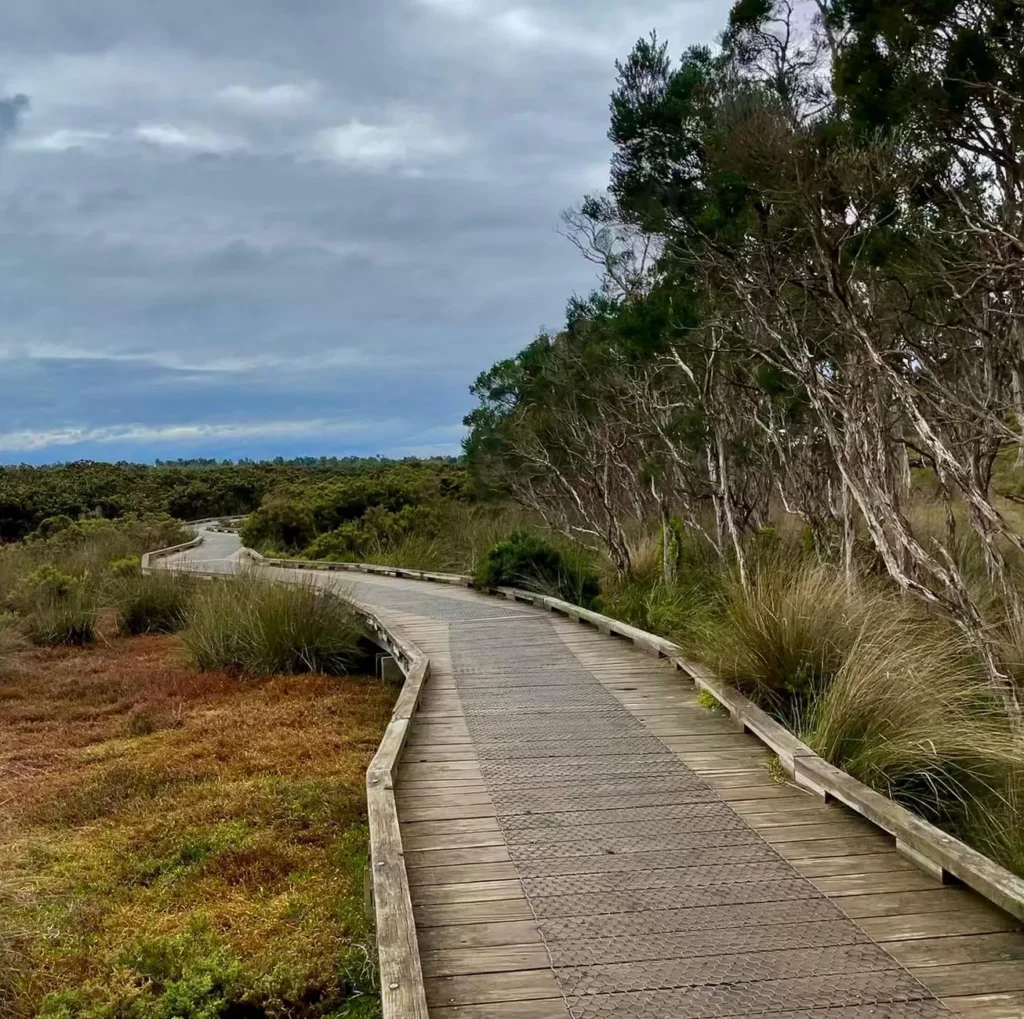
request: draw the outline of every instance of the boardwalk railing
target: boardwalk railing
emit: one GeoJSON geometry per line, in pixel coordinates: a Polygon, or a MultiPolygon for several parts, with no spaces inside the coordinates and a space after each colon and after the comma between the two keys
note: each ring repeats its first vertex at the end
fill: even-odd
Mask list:
{"type": "MultiPolygon", "coordinates": [[[[406,678],[376,753],[366,773],[366,788],[372,896],[375,920],[383,1019],[428,1019],[424,981],[394,791],[399,762],[409,735],[409,729],[430,671],[430,659],[414,645],[401,639],[373,613],[360,607],[360,613],[375,642],[391,654],[406,678]]],[[[204,541],[201,535],[189,542],[143,555],[142,566],[144,573],[157,569],[153,562],[196,547],[204,541]]],[[[256,562],[269,562],[248,548],[244,551],[256,562]]]]}

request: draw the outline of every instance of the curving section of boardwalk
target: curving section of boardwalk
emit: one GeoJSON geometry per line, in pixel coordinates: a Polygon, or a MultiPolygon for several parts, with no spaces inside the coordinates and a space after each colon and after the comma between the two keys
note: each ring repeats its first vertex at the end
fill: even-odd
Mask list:
{"type": "MultiPolygon", "coordinates": [[[[498,601],[465,590],[381,577],[316,572],[315,580],[345,592],[430,656],[430,671],[397,775],[396,801],[430,1015],[436,1019],[634,1019],[697,1019],[757,1015],[780,1019],[929,1019],[957,1014],[976,1019],[1024,1017],[1024,940],[1018,922],[963,889],[941,885],[896,854],[892,840],[859,818],[769,777],[765,749],[727,720],[697,706],[693,689],[671,668],[614,639],[527,606],[498,601]]],[[[182,553],[171,566],[229,571],[238,565],[237,545],[218,539],[182,553]]],[[[275,569],[286,580],[311,574],[275,569]]]]}

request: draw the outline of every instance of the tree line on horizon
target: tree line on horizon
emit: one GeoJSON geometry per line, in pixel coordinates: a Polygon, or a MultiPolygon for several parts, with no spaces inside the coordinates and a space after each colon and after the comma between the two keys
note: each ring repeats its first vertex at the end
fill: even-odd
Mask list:
{"type": "Polygon", "coordinates": [[[45,520],[56,517],[117,519],[127,515],[166,514],[181,520],[248,514],[258,509],[266,496],[279,491],[305,490],[350,479],[423,471],[442,474],[456,469],[457,458],[303,457],[286,460],[280,457],[270,460],[217,461],[210,459],[159,461],[154,465],[84,461],[43,466],[24,465],[0,467],[0,542],[19,540],[36,531],[45,520]]]}

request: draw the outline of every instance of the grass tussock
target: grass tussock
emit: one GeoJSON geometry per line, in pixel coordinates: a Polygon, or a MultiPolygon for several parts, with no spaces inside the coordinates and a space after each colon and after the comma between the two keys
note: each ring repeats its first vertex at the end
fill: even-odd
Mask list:
{"type": "Polygon", "coordinates": [[[13,672],[16,666],[19,654],[25,646],[25,640],[15,620],[11,617],[0,617],[0,680],[13,672]]]}
{"type": "Polygon", "coordinates": [[[874,788],[904,804],[1018,872],[1024,871],[1024,800],[1019,793],[1024,775],[1024,755],[1000,699],[989,688],[976,655],[952,625],[924,612],[918,605],[861,578],[848,583],[836,570],[812,562],[773,557],[753,570],[747,589],[732,575],[723,580],[714,612],[706,618],[694,639],[697,653],[789,727],[822,756],[874,788]]]}
{"type": "Polygon", "coordinates": [[[366,839],[363,776],[390,715],[392,692],[373,681],[350,678],[275,676],[243,683],[224,671],[199,673],[185,662],[178,637],[151,635],[110,641],[91,649],[46,648],[24,651],[22,668],[1,687],[0,724],[6,736],[0,755],[5,791],[0,839],[0,1013],[7,1019],[155,1019],[242,1016],[251,1019],[331,1019],[377,1015],[373,936],[362,905],[366,839]],[[139,735],[133,731],[141,717],[158,720],[139,735]]]}
{"type": "Polygon", "coordinates": [[[135,635],[145,633],[171,633],[182,629],[188,621],[189,610],[195,591],[195,579],[176,572],[164,571],[146,575],[136,574],[123,577],[117,589],[118,630],[124,635],[135,635]]]}
{"type": "Polygon", "coordinates": [[[703,659],[713,663],[721,675],[776,710],[800,709],[809,697],[829,682],[842,666],[859,633],[880,607],[866,587],[848,588],[830,567],[773,559],[755,569],[745,589],[732,574],[721,579],[714,609],[693,632],[693,645],[703,659]]]}
{"type": "Polygon", "coordinates": [[[79,589],[65,596],[55,596],[37,601],[25,614],[22,620],[22,630],[32,644],[44,646],[83,646],[93,643],[97,634],[97,610],[88,590],[79,589]]]}
{"type": "Polygon", "coordinates": [[[250,575],[234,580],[210,583],[198,590],[190,609],[182,641],[199,669],[227,669],[260,676],[281,673],[319,673],[344,676],[361,661],[362,624],[357,613],[347,601],[310,581],[295,585],[276,583],[250,575]]]}

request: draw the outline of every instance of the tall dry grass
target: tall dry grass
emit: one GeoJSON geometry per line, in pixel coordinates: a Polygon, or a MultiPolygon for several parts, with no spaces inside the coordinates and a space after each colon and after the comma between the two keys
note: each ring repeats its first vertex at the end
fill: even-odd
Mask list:
{"type": "Polygon", "coordinates": [[[0,679],[4,678],[12,672],[16,664],[18,655],[24,647],[24,640],[15,620],[8,616],[1,616],[0,621],[0,679]]]}
{"type": "Polygon", "coordinates": [[[777,712],[788,714],[836,676],[862,627],[877,608],[877,596],[862,583],[849,588],[832,568],[774,555],[754,565],[746,589],[732,573],[721,578],[715,607],[694,635],[694,650],[726,678],[777,712]]]}
{"type": "Polygon", "coordinates": [[[170,633],[178,631],[186,625],[190,606],[196,591],[196,578],[172,571],[161,571],[148,575],[135,574],[121,578],[116,587],[116,598],[119,632],[123,635],[135,635],[145,633],[170,633]]]}
{"type": "Polygon", "coordinates": [[[787,725],[827,760],[1019,871],[1024,870],[1023,754],[1002,703],[987,685],[979,659],[952,624],[926,613],[918,604],[864,577],[848,583],[835,568],[775,555],[757,564],[746,590],[731,576],[723,583],[718,609],[701,629],[696,644],[700,656],[787,725]]]}
{"type": "Polygon", "coordinates": [[[182,639],[198,669],[227,669],[257,675],[300,673],[347,674],[362,660],[361,641],[364,631],[358,614],[348,601],[310,581],[299,584],[279,584],[250,574],[234,579],[212,582],[202,587],[193,599],[182,639]]]}

